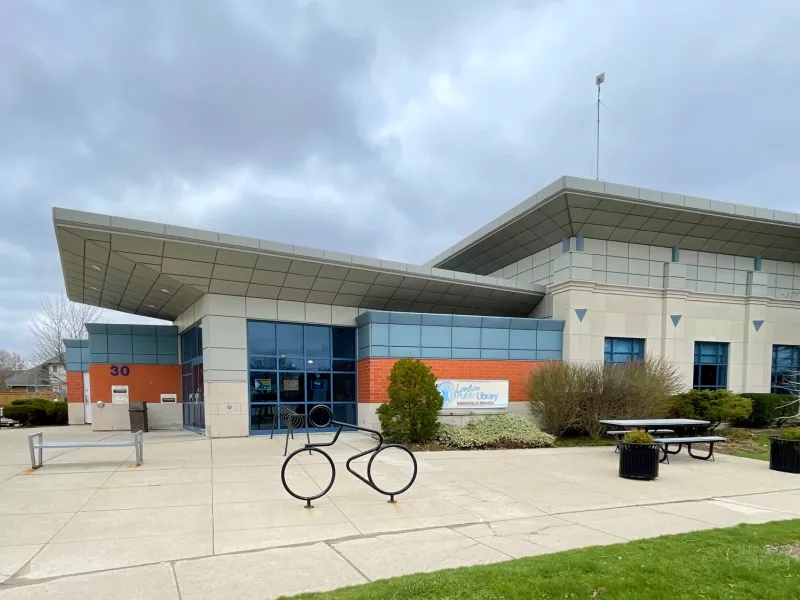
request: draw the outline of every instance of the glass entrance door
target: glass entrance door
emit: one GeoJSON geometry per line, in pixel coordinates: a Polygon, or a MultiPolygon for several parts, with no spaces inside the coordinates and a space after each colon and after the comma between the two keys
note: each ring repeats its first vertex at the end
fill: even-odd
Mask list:
{"type": "Polygon", "coordinates": [[[198,325],[184,332],[181,337],[182,407],[184,429],[203,433],[205,429],[204,398],[202,336],[202,325],[198,325]]]}
{"type": "Polygon", "coordinates": [[[330,408],[336,420],[355,424],[357,403],[355,366],[356,328],[257,321],[248,321],[249,380],[250,384],[250,434],[271,433],[275,421],[275,428],[280,430],[280,425],[274,417],[280,406],[285,406],[300,414],[308,414],[314,406],[322,404],[330,408]]]}

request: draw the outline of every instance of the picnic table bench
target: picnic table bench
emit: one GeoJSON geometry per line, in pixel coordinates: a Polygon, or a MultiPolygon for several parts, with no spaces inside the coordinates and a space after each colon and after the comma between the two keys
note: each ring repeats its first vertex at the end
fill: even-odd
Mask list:
{"type": "MultiPolygon", "coordinates": [[[[689,429],[692,434],[670,437],[655,437],[654,442],[660,445],[663,455],[660,462],[669,464],[668,455],[679,453],[682,447],[686,445],[688,454],[693,458],[701,460],[714,460],[713,450],[715,443],[727,441],[725,437],[710,435],[699,435],[700,430],[706,430],[710,425],[709,421],[693,419],[611,419],[599,421],[600,423],[615,427],[621,428],[620,430],[608,431],[611,435],[623,435],[630,429],[638,428],[653,433],[673,433],[677,431],[684,433],[689,429]],[[709,450],[706,456],[698,456],[692,452],[692,444],[709,444],[709,450]],[[669,447],[677,444],[677,449],[673,451],[669,447]]],[[[621,440],[621,436],[617,438],[617,450],[621,440]]]]}
{"type": "Polygon", "coordinates": [[[655,438],[655,442],[661,445],[663,456],[660,460],[660,462],[669,464],[668,455],[679,453],[683,445],[686,445],[688,454],[693,458],[701,460],[714,460],[713,452],[715,443],[727,441],[727,438],[719,436],[694,436],[690,437],[655,438]],[[696,455],[692,452],[692,445],[698,443],[709,444],[709,450],[705,457],[696,455]],[[669,450],[669,445],[678,444],[678,448],[674,451],[669,450]]]}
{"type": "Polygon", "coordinates": [[[42,467],[43,451],[44,448],[72,448],[95,447],[126,447],[131,446],[135,448],[137,466],[142,464],[143,458],[143,431],[140,430],[134,434],[133,439],[129,440],[93,441],[67,441],[43,442],[43,432],[32,433],[28,435],[28,441],[31,459],[32,468],[35,469],[42,467]]]}

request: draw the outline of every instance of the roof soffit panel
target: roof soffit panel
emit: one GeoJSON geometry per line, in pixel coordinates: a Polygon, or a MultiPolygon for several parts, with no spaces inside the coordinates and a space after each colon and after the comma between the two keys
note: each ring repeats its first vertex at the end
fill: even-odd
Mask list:
{"type": "Polygon", "coordinates": [[[202,262],[215,262],[217,252],[216,248],[185,242],[165,241],[163,255],[166,258],[174,258],[202,262]]]}
{"type": "Polygon", "coordinates": [[[111,235],[111,249],[116,252],[125,252],[140,255],[149,255],[159,257],[163,256],[164,242],[156,239],[132,235],[120,234],[115,233],[111,235]]]}

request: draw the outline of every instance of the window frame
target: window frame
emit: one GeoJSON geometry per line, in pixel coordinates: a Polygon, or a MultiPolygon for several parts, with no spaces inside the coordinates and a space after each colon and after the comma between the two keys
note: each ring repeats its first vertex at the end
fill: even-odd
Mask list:
{"type": "Polygon", "coordinates": [[[800,345],[782,344],[772,344],[772,353],[770,377],[770,393],[777,394],[792,394],[792,390],[780,384],[779,379],[782,373],[788,372],[800,373],[800,345]],[[788,365],[777,365],[778,354],[780,350],[788,350],[791,354],[788,365]]]}
{"type": "Polygon", "coordinates": [[[616,364],[640,361],[645,359],[646,342],[646,338],[612,337],[609,336],[604,338],[604,363],[609,364],[616,364]],[[616,350],[614,345],[620,345],[630,342],[630,351],[622,350],[616,350]]]}
{"type": "MultiPolygon", "coordinates": [[[[358,399],[357,355],[358,341],[357,327],[308,323],[287,322],[257,319],[247,319],[248,404],[250,435],[270,433],[271,429],[253,429],[253,412],[274,411],[282,404],[295,407],[299,404],[297,399],[286,401],[282,398],[281,385],[284,375],[299,376],[299,387],[302,393],[301,405],[306,409],[320,403],[309,398],[310,382],[312,378],[326,381],[326,399],[323,403],[334,410],[337,405],[347,404],[352,405],[357,419],[358,399]],[[253,330],[253,336],[257,335],[255,330],[260,323],[275,326],[275,354],[251,353],[251,326],[253,330]],[[259,373],[269,373],[275,375],[276,387],[275,400],[265,401],[254,400],[253,395],[256,391],[250,384],[259,373]],[[354,380],[352,401],[335,401],[334,396],[334,381],[336,375],[349,375],[354,380]],[[289,329],[286,325],[301,327],[300,333],[302,340],[302,355],[295,352],[284,353],[280,342],[285,339],[280,332],[286,333],[289,329]],[[319,356],[318,348],[308,342],[306,332],[323,328],[327,329],[328,356],[319,356]],[[334,344],[334,333],[340,336],[343,329],[351,330],[353,338],[352,344],[334,344]],[[267,369],[253,368],[254,361],[263,364],[276,365],[267,369]],[[353,356],[338,356],[349,353],[353,356]],[[341,368],[351,366],[352,370],[341,368]]],[[[280,424],[276,422],[276,427],[280,430],[280,424]]],[[[258,424],[265,425],[262,419],[258,424]]]]}
{"type": "Polygon", "coordinates": [[[728,374],[730,353],[729,342],[695,341],[694,351],[692,388],[698,390],[716,391],[728,389],[728,374]],[[703,369],[715,368],[715,384],[701,383],[703,369]]]}

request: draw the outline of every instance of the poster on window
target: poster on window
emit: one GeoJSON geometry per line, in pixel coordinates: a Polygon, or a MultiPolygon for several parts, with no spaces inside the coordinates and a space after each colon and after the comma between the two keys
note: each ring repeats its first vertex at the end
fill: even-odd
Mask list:
{"type": "Polygon", "coordinates": [[[509,382],[505,380],[437,380],[436,385],[443,398],[443,409],[456,410],[462,409],[466,410],[483,409],[507,409],[509,398],[509,382]]]}
{"type": "Polygon", "coordinates": [[[271,379],[255,379],[255,389],[259,391],[272,392],[272,383],[271,379]]]}
{"type": "Polygon", "coordinates": [[[312,380],[311,383],[311,389],[316,391],[317,390],[325,390],[326,388],[326,381],[324,380],[312,380]]]}
{"type": "Polygon", "coordinates": [[[295,379],[283,379],[283,391],[299,391],[299,380],[295,379]]]}

